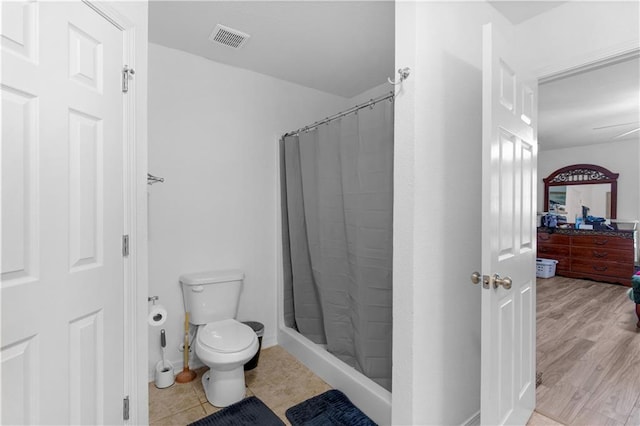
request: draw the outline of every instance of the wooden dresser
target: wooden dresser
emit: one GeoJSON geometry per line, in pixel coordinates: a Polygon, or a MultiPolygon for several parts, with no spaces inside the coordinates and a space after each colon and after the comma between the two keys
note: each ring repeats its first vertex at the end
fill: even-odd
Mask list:
{"type": "Polygon", "coordinates": [[[586,278],[605,282],[620,283],[627,286],[631,286],[631,277],[634,272],[634,231],[606,231],[563,229],[552,229],[540,227],[537,234],[537,257],[558,260],[556,267],[556,275],[578,278],[586,278]]]}

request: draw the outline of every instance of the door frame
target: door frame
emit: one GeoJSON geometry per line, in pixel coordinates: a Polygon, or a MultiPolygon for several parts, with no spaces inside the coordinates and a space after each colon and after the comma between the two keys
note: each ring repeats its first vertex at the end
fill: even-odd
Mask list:
{"type": "MultiPolygon", "coordinates": [[[[136,83],[129,85],[127,94],[123,96],[123,206],[124,227],[122,233],[129,236],[129,255],[123,257],[123,298],[124,326],[122,332],[124,340],[123,398],[128,397],[130,402],[129,420],[123,420],[123,424],[148,424],[148,393],[145,368],[148,356],[147,330],[146,326],[148,281],[146,264],[147,248],[145,227],[147,223],[146,212],[146,204],[140,206],[139,200],[146,198],[146,156],[139,154],[146,153],[146,133],[139,124],[145,125],[144,117],[139,117],[139,109],[146,104],[140,101],[136,83]]],[[[136,70],[136,60],[140,49],[136,44],[136,36],[137,24],[123,13],[117,6],[98,0],[80,0],[121,31],[123,38],[123,63],[136,70]]]]}
{"type": "Polygon", "coordinates": [[[598,66],[611,62],[619,60],[629,55],[637,54],[640,49],[640,43],[638,39],[627,41],[623,43],[616,44],[604,49],[600,49],[562,61],[557,61],[542,67],[533,70],[533,77],[538,78],[538,84],[542,84],[560,77],[570,75],[582,71],[591,67],[598,66]]]}
{"type": "MultiPolygon", "coordinates": [[[[560,78],[586,71],[595,67],[605,66],[640,54],[640,40],[631,40],[624,43],[613,45],[605,49],[595,50],[571,60],[556,62],[544,67],[534,70],[534,76],[538,81],[538,86],[547,82],[553,81],[560,78]]],[[[536,356],[536,372],[538,362],[536,356]]],[[[536,312],[537,310],[537,298],[536,300],[536,312]]],[[[535,198],[538,199],[538,193],[535,198]]],[[[537,406],[537,397],[536,399],[536,408],[537,406]]],[[[537,161],[540,160],[538,155],[537,161]]],[[[541,179],[539,175],[537,179],[541,179]]]]}

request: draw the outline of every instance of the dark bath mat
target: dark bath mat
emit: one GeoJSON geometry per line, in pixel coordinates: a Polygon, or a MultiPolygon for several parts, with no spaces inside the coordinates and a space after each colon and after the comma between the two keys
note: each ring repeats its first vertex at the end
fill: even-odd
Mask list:
{"type": "Polygon", "coordinates": [[[355,406],[351,402],[340,390],[330,390],[329,391],[309,399],[297,405],[290,408],[286,411],[286,416],[293,426],[378,426],[374,422],[355,406]]]}
{"type": "Polygon", "coordinates": [[[204,418],[190,424],[189,426],[284,426],[284,424],[261,400],[254,396],[252,396],[242,400],[204,418]]]}

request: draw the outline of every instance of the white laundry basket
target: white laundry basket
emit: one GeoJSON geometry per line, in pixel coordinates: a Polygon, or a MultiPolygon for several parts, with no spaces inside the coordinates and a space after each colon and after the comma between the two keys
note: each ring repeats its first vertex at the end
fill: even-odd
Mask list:
{"type": "Polygon", "coordinates": [[[553,259],[549,259],[537,258],[536,263],[536,277],[543,278],[550,278],[555,276],[556,265],[558,261],[553,259]]]}

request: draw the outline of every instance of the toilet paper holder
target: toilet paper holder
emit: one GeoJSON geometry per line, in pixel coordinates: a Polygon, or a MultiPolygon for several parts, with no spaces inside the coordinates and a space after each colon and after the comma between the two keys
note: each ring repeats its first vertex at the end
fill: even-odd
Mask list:
{"type": "Polygon", "coordinates": [[[149,302],[150,300],[153,304],[149,308],[149,312],[148,321],[149,325],[156,327],[164,324],[166,320],[167,316],[167,312],[165,308],[160,304],[155,303],[159,300],[159,296],[152,296],[147,298],[149,302]]]}

